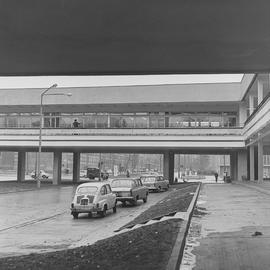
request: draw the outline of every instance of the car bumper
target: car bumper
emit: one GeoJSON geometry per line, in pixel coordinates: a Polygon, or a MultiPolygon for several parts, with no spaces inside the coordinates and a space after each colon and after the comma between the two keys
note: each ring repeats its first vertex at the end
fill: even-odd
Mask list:
{"type": "Polygon", "coordinates": [[[133,197],[127,196],[129,197],[117,197],[116,200],[121,202],[124,201],[134,201],[134,197],[133,197]]]}
{"type": "Polygon", "coordinates": [[[85,205],[87,206],[76,206],[72,208],[71,209],[71,213],[96,213],[102,211],[102,208],[98,207],[98,208],[93,206],[89,206],[85,205]]]}

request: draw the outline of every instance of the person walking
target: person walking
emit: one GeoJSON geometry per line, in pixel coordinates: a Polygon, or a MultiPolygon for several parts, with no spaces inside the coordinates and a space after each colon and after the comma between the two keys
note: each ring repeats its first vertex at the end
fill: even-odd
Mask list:
{"type": "Polygon", "coordinates": [[[214,175],[215,176],[215,180],[217,183],[218,179],[218,173],[216,171],[214,175]]]}

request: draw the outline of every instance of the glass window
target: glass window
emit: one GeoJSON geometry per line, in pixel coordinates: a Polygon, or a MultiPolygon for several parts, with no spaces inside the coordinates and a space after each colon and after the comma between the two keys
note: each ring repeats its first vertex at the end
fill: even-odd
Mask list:
{"type": "Polygon", "coordinates": [[[149,127],[152,128],[164,128],[165,126],[165,116],[164,114],[160,114],[156,113],[154,114],[150,114],[149,119],[149,127]]]}
{"type": "Polygon", "coordinates": [[[6,119],[6,125],[9,129],[10,128],[18,127],[18,121],[17,117],[11,117],[7,116],[6,119]]]}
{"type": "Polygon", "coordinates": [[[95,128],[96,126],[96,115],[94,114],[90,114],[84,117],[84,127],[87,128],[95,128]]]}
{"type": "Polygon", "coordinates": [[[107,193],[111,193],[112,192],[111,189],[110,185],[106,185],[107,189],[107,193]]]}
{"type": "Polygon", "coordinates": [[[102,186],[100,192],[101,195],[106,195],[107,193],[106,187],[104,186],[102,186]]]}
{"type": "Polygon", "coordinates": [[[96,193],[97,189],[97,187],[93,187],[95,186],[91,187],[80,187],[77,192],[77,193],[84,194],[92,194],[94,195],[96,193]]]}
{"type": "Polygon", "coordinates": [[[96,116],[97,122],[97,128],[107,128],[108,126],[108,115],[106,114],[102,115],[98,115],[96,116]]]}
{"type": "Polygon", "coordinates": [[[23,128],[27,128],[31,127],[31,117],[20,117],[19,123],[19,127],[23,128]]]}
{"type": "Polygon", "coordinates": [[[147,116],[142,116],[136,115],[134,118],[134,122],[135,128],[147,128],[148,126],[149,117],[147,116]]]}

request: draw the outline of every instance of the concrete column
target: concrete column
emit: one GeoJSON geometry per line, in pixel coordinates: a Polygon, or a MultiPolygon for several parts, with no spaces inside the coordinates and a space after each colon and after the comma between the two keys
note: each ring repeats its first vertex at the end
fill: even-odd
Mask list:
{"type": "Polygon", "coordinates": [[[250,166],[249,164],[250,174],[250,181],[254,181],[255,179],[255,170],[254,155],[254,145],[251,145],[249,148],[249,162],[250,166]]]}
{"type": "Polygon", "coordinates": [[[249,115],[251,115],[253,113],[254,109],[254,96],[250,95],[249,98],[249,115]]]}
{"type": "Polygon", "coordinates": [[[169,181],[171,185],[174,181],[174,153],[169,151],[168,151],[164,153],[163,162],[163,170],[164,178],[169,180],[169,181]]]}
{"type": "Polygon", "coordinates": [[[20,182],[25,180],[25,176],[26,162],[26,152],[24,151],[19,151],[18,154],[17,172],[17,181],[20,182]]]}
{"type": "Polygon", "coordinates": [[[258,105],[262,102],[263,98],[263,84],[259,79],[258,82],[258,90],[257,88],[258,92],[257,91],[258,94],[258,105]]]}
{"type": "Polygon", "coordinates": [[[73,155],[73,183],[77,183],[80,179],[80,153],[76,152],[74,152],[73,155]]]}
{"type": "Polygon", "coordinates": [[[247,180],[247,161],[248,159],[247,150],[239,150],[237,153],[237,179],[239,180],[247,180]],[[243,178],[244,176],[244,179],[243,178]]]}
{"type": "Polygon", "coordinates": [[[239,107],[239,111],[238,116],[239,114],[239,121],[238,125],[241,127],[243,127],[245,122],[247,118],[247,110],[245,102],[240,102],[239,107]]]}
{"type": "Polygon", "coordinates": [[[236,181],[238,180],[237,169],[237,157],[236,153],[234,153],[230,155],[230,173],[232,181],[236,181]]]}
{"type": "Polygon", "coordinates": [[[258,181],[259,183],[263,182],[263,143],[262,141],[258,141],[258,181]]]}
{"type": "Polygon", "coordinates": [[[58,151],[56,152],[54,152],[53,163],[53,185],[57,185],[61,184],[61,177],[62,161],[62,152],[58,151]]]}

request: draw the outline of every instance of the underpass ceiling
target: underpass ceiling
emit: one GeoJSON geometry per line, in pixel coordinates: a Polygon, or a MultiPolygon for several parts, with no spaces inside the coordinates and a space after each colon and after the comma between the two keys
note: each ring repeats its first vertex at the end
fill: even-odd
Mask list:
{"type": "Polygon", "coordinates": [[[26,1],[0,0],[0,34],[1,38],[0,47],[0,75],[75,75],[138,74],[201,73],[241,73],[266,72],[270,71],[270,36],[269,32],[270,20],[269,12],[270,8],[270,2],[266,0],[249,1],[243,0],[220,0],[188,1],[170,0],[166,1],[160,0],[116,0],[112,1],[100,0],[87,1],[83,0],[30,0],[26,1]]]}

